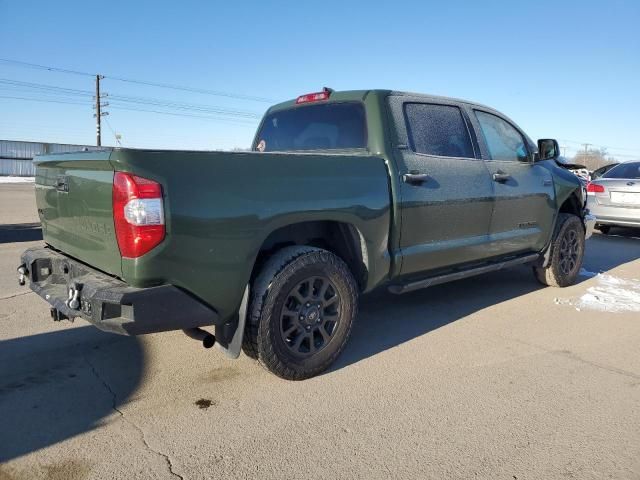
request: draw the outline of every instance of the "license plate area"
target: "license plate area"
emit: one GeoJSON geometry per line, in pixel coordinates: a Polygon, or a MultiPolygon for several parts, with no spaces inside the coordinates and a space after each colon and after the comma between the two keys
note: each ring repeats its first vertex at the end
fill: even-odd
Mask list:
{"type": "Polygon", "coordinates": [[[625,205],[629,205],[640,206],[640,193],[632,192],[615,192],[615,191],[610,194],[612,203],[620,204],[625,205]]]}

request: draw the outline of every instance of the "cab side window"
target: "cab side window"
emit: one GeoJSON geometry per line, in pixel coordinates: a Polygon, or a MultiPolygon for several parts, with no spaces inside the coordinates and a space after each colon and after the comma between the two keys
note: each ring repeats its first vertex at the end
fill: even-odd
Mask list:
{"type": "Polygon", "coordinates": [[[481,128],[490,155],[492,160],[514,161],[527,162],[529,159],[529,153],[523,136],[510,124],[498,116],[485,112],[476,110],[475,114],[481,128]]]}
{"type": "Polygon", "coordinates": [[[411,149],[417,153],[437,156],[475,158],[469,134],[461,112],[458,107],[445,105],[414,103],[404,103],[404,110],[406,125],[411,149]]]}

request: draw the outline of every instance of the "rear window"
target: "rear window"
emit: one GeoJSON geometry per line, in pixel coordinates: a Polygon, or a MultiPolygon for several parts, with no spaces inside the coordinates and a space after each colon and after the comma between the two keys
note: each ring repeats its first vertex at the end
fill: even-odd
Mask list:
{"type": "Polygon", "coordinates": [[[412,150],[417,153],[439,156],[473,158],[474,154],[468,131],[459,108],[452,106],[432,104],[406,103],[404,107],[408,132],[412,150]]]}
{"type": "Polygon", "coordinates": [[[640,179],[640,162],[629,162],[620,164],[613,168],[609,171],[604,174],[601,178],[628,179],[640,179]]]}
{"type": "Polygon", "coordinates": [[[360,103],[329,103],[312,105],[274,112],[266,117],[257,139],[256,149],[262,151],[318,150],[366,148],[367,139],[364,106],[360,103]]]}

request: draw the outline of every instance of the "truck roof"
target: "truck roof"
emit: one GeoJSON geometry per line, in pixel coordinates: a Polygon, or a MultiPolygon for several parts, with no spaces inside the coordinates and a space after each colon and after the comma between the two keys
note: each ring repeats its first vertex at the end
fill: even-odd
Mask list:
{"type": "MultiPolygon", "coordinates": [[[[368,95],[373,94],[383,96],[394,95],[403,96],[407,96],[424,99],[426,101],[434,101],[439,102],[446,101],[465,104],[491,110],[496,110],[491,107],[475,102],[459,98],[417,93],[403,91],[384,89],[371,89],[367,90],[358,90],[332,91],[329,101],[363,101],[368,95]]],[[[269,108],[269,112],[296,107],[296,98],[291,99],[277,104],[269,108]]]]}

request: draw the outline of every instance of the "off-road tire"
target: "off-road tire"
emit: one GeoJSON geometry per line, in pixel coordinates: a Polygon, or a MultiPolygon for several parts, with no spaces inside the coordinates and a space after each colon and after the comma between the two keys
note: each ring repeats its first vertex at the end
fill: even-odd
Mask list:
{"type": "Polygon", "coordinates": [[[559,287],[565,287],[573,284],[577,278],[583,261],[585,245],[585,231],[580,218],[575,215],[560,212],[552,240],[549,263],[546,267],[533,266],[534,273],[538,281],[544,285],[559,287]]]}
{"type": "MultiPolygon", "coordinates": [[[[300,380],[312,377],[327,369],[335,360],[343,350],[349,338],[357,311],[358,295],[357,284],[347,265],[339,257],[328,251],[314,247],[300,246],[284,248],[273,255],[264,265],[252,284],[248,316],[243,339],[243,351],[249,356],[257,360],[267,369],[279,377],[290,380],[300,380]],[[323,336],[317,340],[326,343],[315,353],[311,353],[311,345],[305,357],[296,356],[300,352],[293,352],[292,344],[283,338],[283,313],[291,300],[291,292],[307,279],[317,276],[326,277],[331,285],[330,291],[339,296],[339,310],[333,333],[327,342],[323,336]]],[[[303,331],[302,334],[311,335],[310,340],[302,340],[308,344],[315,342],[313,333],[303,331]]],[[[319,311],[324,311],[318,306],[319,311]]],[[[336,317],[335,311],[332,316],[336,317]]]]}

